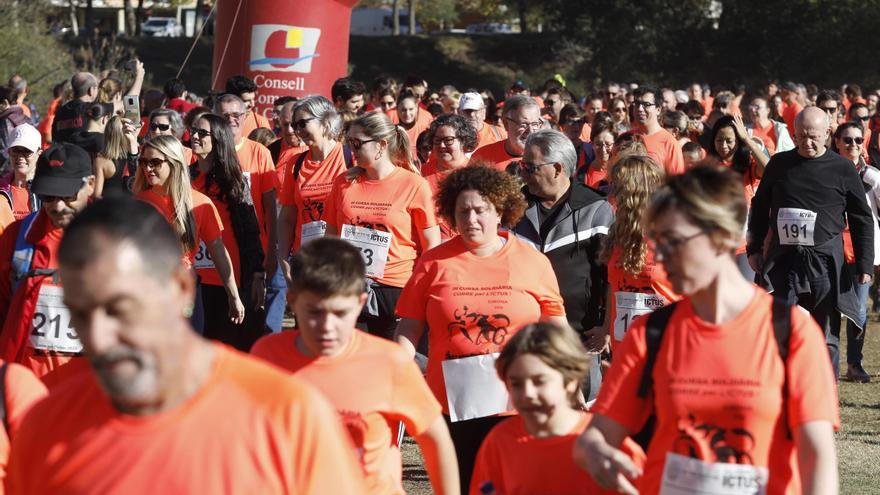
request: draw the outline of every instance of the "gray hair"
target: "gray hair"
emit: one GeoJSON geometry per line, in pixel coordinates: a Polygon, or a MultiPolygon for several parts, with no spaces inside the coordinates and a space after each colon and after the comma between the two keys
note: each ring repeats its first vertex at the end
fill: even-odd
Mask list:
{"type": "Polygon", "coordinates": [[[169,122],[173,132],[174,136],[181,140],[184,132],[184,123],[177,111],[165,108],[160,108],[151,112],[149,116],[149,122],[152,123],[154,118],[159,117],[165,117],[169,119],[169,122]]]}
{"type": "Polygon", "coordinates": [[[525,146],[527,148],[531,146],[537,146],[547,163],[559,163],[563,165],[566,175],[571,176],[574,174],[577,163],[577,153],[570,139],[559,131],[551,129],[544,129],[531,133],[528,137],[525,146]]]}
{"type": "Polygon", "coordinates": [[[218,115],[222,115],[220,108],[221,104],[228,103],[237,103],[241,111],[245,111],[245,104],[243,100],[238,96],[230,93],[225,94],[221,95],[215,100],[213,108],[213,112],[218,115]]]}
{"type": "Polygon", "coordinates": [[[336,139],[339,135],[342,129],[342,119],[333,104],[326,97],[318,95],[319,96],[309,96],[295,102],[293,106],[293,114],[301,110],[317,119],[325,129],[325,136],[331,139],[336,139]]]}
{"type": "Polygon", "coordinates": [[[540,108],[536,100],[530,96],[520,95],[514,95],[509,97],[504,101],[503,112],[504,116],[509,117],[512,113],[516,112],[525,107],[532,106],[540,108]]]}

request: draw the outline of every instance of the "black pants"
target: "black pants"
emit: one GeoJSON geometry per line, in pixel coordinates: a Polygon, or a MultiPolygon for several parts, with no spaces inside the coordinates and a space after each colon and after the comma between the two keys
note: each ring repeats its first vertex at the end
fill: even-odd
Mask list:
{"type": "Polygon", "coordinates": [[[403,290],[400,288],[376,283],[372,286],[378,305],[378,315],[369,315],[364,312],[362,312],[358,320],[360,328],[365,329],[372,335],[387,339],[392,341],[399,319],[395,313],[397,303],[403,290]]]}
{"type": "Polygon", "coordinates": [[[194,298],[192,315],[190,317],[190,322],[193,328],[198,334],[202,335],[204,331],[204,309],[202,299],[202,288],[201,279],[198,275],[194,275],[195,279],[195,298],[194,298]]]}
{"type": "Polygon", "coordinates": [[[254,310],[250,297],[241,297],[242,301],[245,306],[245,319],[241,325],[236,325],[229,320],[229,310],[227,294],[224,287],[204,284],[202,288],[202,300],[204,308],[204,319],[205,323],[204,336],[224,343],[244,352],[249,352],[255,341],[268,333],[265,327],[265,310],[254,310]]]}
{"type": "Polygon", "coordinates": [[[455,449],[458,462],[461,491],[462,495],[468,493],[477,453],[484,439],[492,428],[500,422],[509,417],[503,416],[491,416],[452,423],[449,417],[444,415],[455,449]]]}

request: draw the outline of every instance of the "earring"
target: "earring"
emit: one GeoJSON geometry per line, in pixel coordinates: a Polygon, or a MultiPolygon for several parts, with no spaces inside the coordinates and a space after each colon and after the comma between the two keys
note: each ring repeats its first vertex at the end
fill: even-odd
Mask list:
{"type": "Polygon", "coordinates": [[[190,318],[193,316],[194,308],[194,304],[190,303],[183,310],[183,316],[186,318],[190,318]]]}

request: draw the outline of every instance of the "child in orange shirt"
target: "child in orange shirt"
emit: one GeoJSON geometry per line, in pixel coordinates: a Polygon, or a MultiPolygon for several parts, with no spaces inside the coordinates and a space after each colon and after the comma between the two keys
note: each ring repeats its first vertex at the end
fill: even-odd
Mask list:
{"type": "MultiPolygon", "coordinates": [[[[547,323],[537,323],[525,327],[508,342],[495,364],[499,376],[505,383],[514,406],[520,414],[497,425],[485,439],[478,453],[470,488],[470,495],[493,494],[525,494],[544,493],[593,494],[604,493],[586,472],[574,464],[572,453],[577,436],[586,429],[591,416],[580,408],[580,384],[588,372],[590,359],[578,337],[572,329],[547,323]]],[[[635,442],[627,437],[621,448],[638,467],[644,464],[645,454],[635,442]]]]}
{"type": "Polygon", "coordinates": [[[359,250],[345,241],[333,238],[318,238],[303,246],[294,257],[291,264],[292,282],[287,297],[297,317],[298,329],[266,336],[255,343],[252,353],[314,385],[321,390],[338,412],[351,437],[365,474],[369,494],[404,494],[402,483],[402,464],[397,435],[397,425],[401,420],[420,446],[435,494],[459,494],[458,469],[454,447],[438,403],[415,363],[401,347],[393,342],[356,330],[355,324],[367,297],[365,290],[365,265],[359,250]]]}

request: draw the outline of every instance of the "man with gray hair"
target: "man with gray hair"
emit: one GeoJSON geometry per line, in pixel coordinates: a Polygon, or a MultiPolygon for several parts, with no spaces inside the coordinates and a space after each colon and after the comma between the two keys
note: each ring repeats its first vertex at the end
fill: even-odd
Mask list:
{"type": "Polygon", "coordinates": [[[561,132],[554,130],[540,130],[528,135],[519,169],[525,183],[524,193],[528,201],[528,207],[523,217],[513,230],[518,237],[531,243],[548,257],[558,280],[569,324],[578,332],[589,350],[596,353],[591,373],[590,388],[583,390],[590,400],[594,397],[600,383],[598,353],[605,348],[608,340],[600,328],[604,318],[604,301],[607,290],[607,268],[598,260],[603,241],[614,218],[611,206],[601,193],[571,178],[576,168],[577,154],[570,140],[561,132]]]}
{"type": "Polygon", "coordinates": [[[541,116],[541,109],[536,100],[529,96],[521,95],[515,95],[505,99],[502,123],[507,134],[507,138],[478,148],[472,156],[471,163],[487,163],[500,170],[506,170],[508,165],[523,156],[526,141],[530,134],[543,128],[545,123],[541,116]]]}
{"type": "Polygon", "coordinates": [[[73,99],[62,106],[58,109],[52,127],[52,134],[54,142],[69,142],[70,137],[81,130],[85,130],[87,123],[86,114],[89,104],[96,100],[98,92],[98,82],[95,76],[88,72],[76,72],[70,80],[73,93],[73,99]]]}

